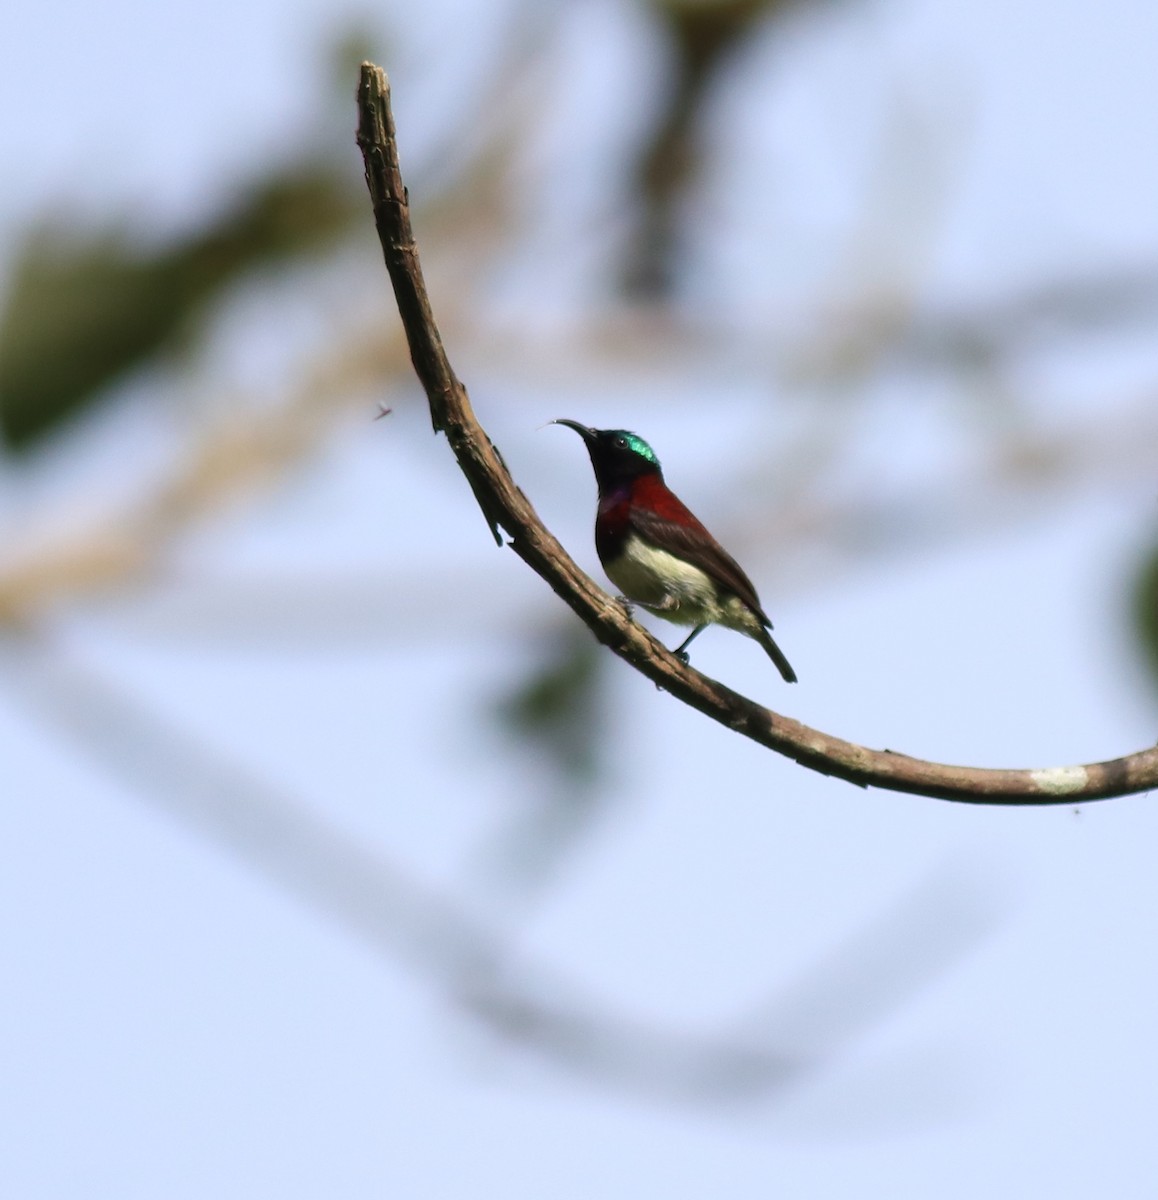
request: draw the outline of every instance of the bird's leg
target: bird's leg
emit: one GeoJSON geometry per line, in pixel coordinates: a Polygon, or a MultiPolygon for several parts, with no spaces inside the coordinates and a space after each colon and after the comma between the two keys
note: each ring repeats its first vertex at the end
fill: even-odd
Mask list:
{"type": "Polygon", "coordinates": [[[686,665],[690,662],[690,657],[687,652],[687,648],[691,643],[708,625],[702,624],[693,629],[691,633],[678,648],[673,651],[673,655],[686,665]]]}
{"type": "Polygon", "coordinates": [[[628,621],[634,621],[634,603],[625,595],[618,595],[614,598],[623,611],[628,621]]]}

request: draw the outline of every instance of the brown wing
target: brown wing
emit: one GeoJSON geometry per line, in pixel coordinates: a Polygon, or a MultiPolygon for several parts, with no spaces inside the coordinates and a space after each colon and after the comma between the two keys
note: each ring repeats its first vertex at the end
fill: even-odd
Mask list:
{"type": "Polygon", "coordinates": [[[678,498],[665,488],[662,496],[647,497],[650,503],[632,505],[629,524],[641,537],[702,570],[738,597],[771,629],[771,623],[762,608],[754,586],[740,566],[678,498]]]}

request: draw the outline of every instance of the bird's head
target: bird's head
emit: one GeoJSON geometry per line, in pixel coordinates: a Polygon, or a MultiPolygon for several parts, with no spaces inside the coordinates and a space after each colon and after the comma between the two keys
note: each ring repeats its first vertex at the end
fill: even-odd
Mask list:
{"type": "Polygon", "coordinates": [[[659,460],[649,444],[636,434],[622,429],[602,430],[591,428],[569,419],[559,419],[551,423],[563,425],[572,429],[582,437],[589,453],[601,493],[605,493],[645,475],[662,475],[659,460]]]}

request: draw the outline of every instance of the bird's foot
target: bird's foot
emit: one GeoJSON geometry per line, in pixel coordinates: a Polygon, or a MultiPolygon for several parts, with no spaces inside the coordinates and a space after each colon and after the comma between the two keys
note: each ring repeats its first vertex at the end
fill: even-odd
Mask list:
{"type": "Polygon", "coordinates": [[[617,595],[615,599],[617,603],[622,609],[627,620],[634,621],[634,605],[632,601],[624,595],[617,595]]]}
{"type": "Polygon", "coordinates": [[[706,625],[700,625],[693,629],[687,638],[676,648],[672,652],[674,656],[678,659],[686,666],[690,664],[690,657],[688,652],[688,648],[693,640],[706,628],[706,625]]]}

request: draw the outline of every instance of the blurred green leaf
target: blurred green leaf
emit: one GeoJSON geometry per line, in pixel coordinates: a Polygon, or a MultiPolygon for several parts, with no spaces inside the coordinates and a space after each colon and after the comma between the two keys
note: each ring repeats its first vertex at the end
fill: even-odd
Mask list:
{"type": "Polygon", "coordinates": [[[704,110],[718,85],[737,60],[737,50],[760,25],[790,10],[820,9],[845,0],[642,0],[668,43],[671,54],[671,76],[667,84],[664,105],[648,142],[641,148],[634,167],[633,188],[637,205],[636,228],[621,268],[620,287],[625,296],[643,300],[664,300],[671,295],[679,275],[681,210],[692,192],[701,182],[705,164],[702,124],[704,110]]]}
{"type": "Polygon", "coordinates": [[[570,632],[549,647],[543,661],[525,681],[498,703],[498,719],[510,734],[536,745],[548,755],[557,771],[571,782],[587,785],[594,781],[602,767],[603,724],[602,667],[604,656],[585,628],[570,632]]]}
{"type": "Polygon", "coordinates": [[[574,623],[572,628],[557,633],[545,646],[539,663],[497,705],[497,718],[507,734],[533,752],[538,764],[554,775],[553,786],[536,787],[504,822],[481,857],[492,887],[498,887],[510,897],[528,898],[549,882],[589,833],[597,816],[604,810],[603,797],[596,785],[603,771],[607,744],[606,695],[602,685],[607,658],[585,628],[574,623]]]}
{"type": "Polygon", "coordinates": [[[360,211],[352,180],[340,177],[328,163],[303,162],[259,180],[203,232],[154,251],[143,249],[122,232],[100,232],[84,237],[58,227],[40,227],[27,234],[9,284],[0,323],[0,436],[11,451],[23,451],[57,428],[61,422],[103,399],[105,388],[189,335],[214,301],[247,272],[324,248],[346,229],[360,211]]]}
{"type": "Polygon", "coordinates": [[[1134,624],[1145,654],[1145,661],[1153,683],[1158,687],[1158,544],[1146,554],[1136,580],[1133,599],[1134,624]]]}
{"type": "Polygon", "coordinates": [[[638,201],[638,226],[632,241],[632,251],[624,262],[620,285],[627,295],[641,299],[663,299],[670,294],[677,275],[679,244],[679,211],[689,189],[698,183],[703,161],[696,131],[708,93],[731,61],[734,48],[745,39],[757,21],[783,6],[786,0],[646,0],[671,45],[673,75],[668,85],[665,105],[648,143],[642,147],[635,168],[634,187],[638,201]]]}

